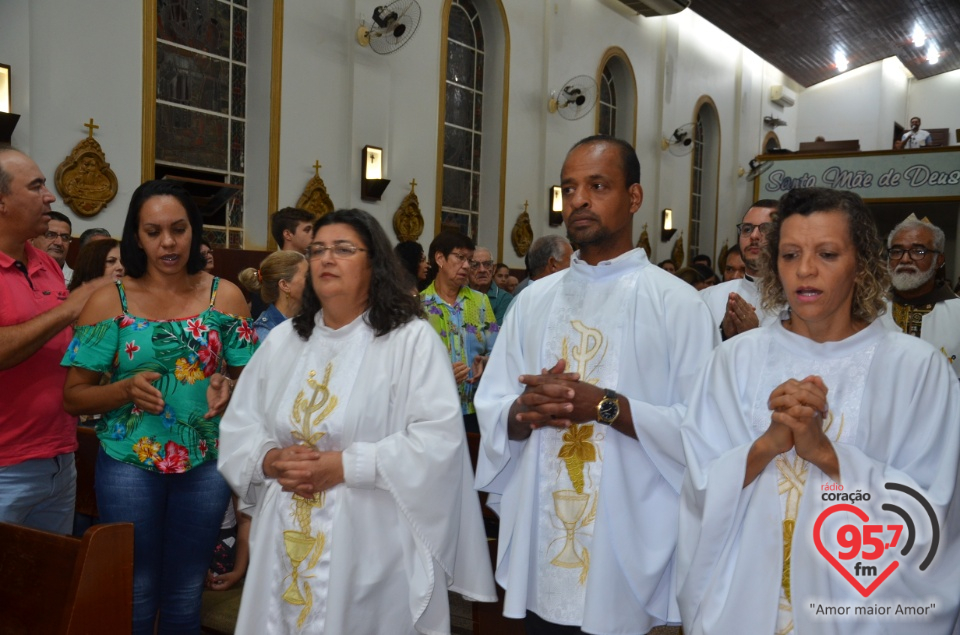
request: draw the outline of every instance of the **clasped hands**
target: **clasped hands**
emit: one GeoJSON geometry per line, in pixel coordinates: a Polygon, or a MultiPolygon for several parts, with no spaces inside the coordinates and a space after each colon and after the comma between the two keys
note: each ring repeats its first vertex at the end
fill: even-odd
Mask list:
{"type": "Polygon", "coordinates": [[[476,355],[473,360],[472,364],[468,366],[465,362],[457,361],[452,364],[454,374],[455,382],[459,385],[463,383],[474,384],[478,382],[485,368],[488,357],[486,356],[476,355]]]}
{"type": "Polygon", "coordinates": [[[837,476],[837,457],[832,445],[823,429],[823,419],[828,415],[829,409],[827,401],[828,388],[819,376],[812,375],[800,380],[790,379],[773,390],[768,401],[768,406],[772,411],[770,426],[758,441],[765,443],[769,452],[775,456],[795,448],[798,456],[812,463],[831,476],[837,476]]]}
{"type": "Polygon", "coordinates": [[[739,294],[731,292],[729,296],[724,317],[721,323],[723,334],[725,340],[751,329],[759,327],[759,320],[756,314],[755,307],[745,300],[739,294]]]}
{"type": "Polygon", "coordinates": [[[275,479],[285,492],[293,492],[305,498],[310,498],[316,493],[320,493],[344,482],[342,451],[318,451],[306,446],[294,445],[279,449],[271,449],[263,459],[263,470],[266,477],[275,479]]]}
{"type": "Polygon", "coordinates": [[[565,373],[566,361],[561,359],[550,369],[543,369],[540,375],[520,375],[519,382],[527,387],[511,406],[509,415],[510,439],[519,440],[529,437],[532,431],[545,426],[565,428],[577,423],[595,420],[597,415],[596,408],[604,394],[601,388],[585,382],[581,382],[579,373],[565,373]]]}
{"type": "MultiPolygon", "coordinates": [[[[162,393],[153,384],[163,376],[159,373],[150,371],[143,371],[126,380],[126,392],[128,400],[141,410],[156,415],[163,413],[165,405],[162,393]]],[[[222,414],[225,410],[233,391],[234,381],[220,373],[214,373],[211,377],[206,394],[208,406],[208,410],[204,416],[205,420],[222,414]]]]}

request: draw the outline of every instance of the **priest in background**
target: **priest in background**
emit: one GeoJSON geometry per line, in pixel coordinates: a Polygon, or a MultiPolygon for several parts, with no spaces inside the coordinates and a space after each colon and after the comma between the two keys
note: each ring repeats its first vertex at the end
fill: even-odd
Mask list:
{"type": "Polygon", "coordinates": [[[887,255],[893,290],[892,306],[883,319],[886,325],[927,341],[943,353],[956,373],[960,376],[960,363],[956,360],[960,352],[960,298],[936,275],[944,266],[945,235],[943,231],[927,219],[920,220],[912,214],[890,232],[887,243],[887,255]]]}

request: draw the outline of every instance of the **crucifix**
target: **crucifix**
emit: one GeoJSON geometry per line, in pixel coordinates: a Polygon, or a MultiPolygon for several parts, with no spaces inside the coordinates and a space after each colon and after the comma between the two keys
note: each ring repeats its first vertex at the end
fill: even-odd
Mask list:
{"type": "Polygon", "coordinates": [[[414,190],[417,183],[414,177],[410,183],[411,188],[411,192],[412,194],[414,190]]]}
{"type": "Polygon", "coordinates": [[[90,118],[89,122],[82,125],[88,128],[88,138],[92,139],[94,134],[94,130],[100,128],[100,126],[94,124],[94,119],[90,118]]]}
{"type": "Polygon", "coordinates": [[[319,179],[319,171],[322,166],[320,165],[318,159],[312,166],[315,170],[315,177],[319,179]]]}

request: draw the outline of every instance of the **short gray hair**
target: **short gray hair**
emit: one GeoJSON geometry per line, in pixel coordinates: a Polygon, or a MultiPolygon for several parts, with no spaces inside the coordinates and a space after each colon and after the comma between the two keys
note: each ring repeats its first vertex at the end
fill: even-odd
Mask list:
{"type": "Polygon", "coordinates": [[[888,249],[892,246],[893,240],[897,233],[904,230],[923,229],[927,229],[932,233],[934,241],[933,248],[936,251],[943,252],[945,245],[945,235],[942,229],[931,223],[922,221],[912,215],[895,226],[888,236],[887,243],[888,249]]]}
{"type": "Polygon", "coordinates": [[[569,241],[563,236],[554,234],[540,237],[533,242],[527,255],[529,266],[531,276],[537,276],[546,268],[549,263],[550,257],[560,261],[564,254],[564,246],[569,245],[569,241]]]}

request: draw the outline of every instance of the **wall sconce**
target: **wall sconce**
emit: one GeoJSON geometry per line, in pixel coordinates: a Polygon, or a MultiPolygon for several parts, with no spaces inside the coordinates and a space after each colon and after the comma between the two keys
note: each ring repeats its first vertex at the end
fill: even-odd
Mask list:
{"type": "Polygon", "coordinates": [[[562,191],[560,186],[552,186],[550,189],[549,195],[551,203],[548,218],[549,226],[555,227],[563,224],[562,214],[563,208],[562,191]]]}
{"type": "Polygon", "coordinates": [[[677,231],[673,224],[673,210],[668,208],[662,211],[661,234],[661,242],[668,242],[677,231]]]}
{"type": "Polygon", "coordinates": [[[11,113],[12,100],[11,99],[11,70],[9,65],[0,63],[0,142],[5,143],[11,143],[12,134],[21,115],[11,113]]]}
{"type": "Polygon", "coordinates": [[[362,158],[361,181],[361,199],[368,201],[379,201],[390,180],[382,178],[383,173],[382,166],[382,148],[367,145],[363,147],[362,158]]]}

